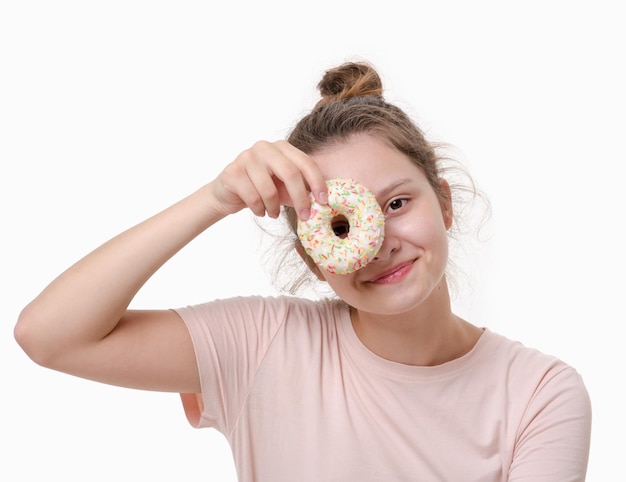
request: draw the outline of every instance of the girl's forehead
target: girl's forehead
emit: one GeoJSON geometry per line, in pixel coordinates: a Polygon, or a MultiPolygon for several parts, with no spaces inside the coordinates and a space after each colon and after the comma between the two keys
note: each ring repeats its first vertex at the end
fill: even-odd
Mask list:
{"type": "Polygon", "coordinates": [[[423,175],[420,169],[405,155],[380,138],[366,134],[353,136],[346,141],[330,146],[322,151],[312,155],[326,179],[341,178],[349,178],[357,180],[370,189],[374,191],[385,189],[389,184],[396,183],[399,179],[418,178],[423,175]]]}

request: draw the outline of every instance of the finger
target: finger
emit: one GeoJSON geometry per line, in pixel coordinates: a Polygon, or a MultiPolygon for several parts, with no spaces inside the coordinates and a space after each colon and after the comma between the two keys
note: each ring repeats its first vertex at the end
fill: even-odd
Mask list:
{"type": "Polygon", "coordinates": [[[327,204],[327,186],[324,178],[318,166],[310,156],[285,141],[282,141],[276,144],[277,148],[283,152],[284,156],[292,161],[289,165],[284,166],[284,171],[275,173],[284,183],[294,208],[301,219],[308,219],[310,206],[310,197],[309,193],[312,193],[316,201],[321,204],[327,204]]]}
{"type": "Polygon", "coordinates": [[[304,186],[304,179],[292,160],[288,159],[274,143],[260,141],[247,151],[245,166],[247,176],[254,187],[268,215],[275,218],[279,216],[281,204],[291,204],[291,198],[280,194],[285,192],[283,178],[289,179],[289,182],[299,182],[304,186]]]}
{"type": "Polygon", "coordinates": [[[237,193],[244,203],[255,215],[260,217],[266,215],[266,205],[262,195],[259,192],[257,187],[252,179],[247,175],[241,177],[239,184],[237,193]]]}
{"type": "Polygon", "coordinates": [[[248,166],[257,162],[256,156],[252,150],[246,150],[240,154],[236,160],[225,168],[220,175],[221,182],[224,192],[231,198],[224,198],[225,204],[233,206],[232,211],[234,212],[244,207],[249,208],[256,216],[263,216],[265,213],[265,204],[253,180],[251,179],[248,166]]]}
{"type": "Polygon", "coordinates": [[[283,157],[280,161],[276,160],[272,167],[272,172],[275,184],[278,188],[279,197],[282,204],[293,207],[300,218],[305,219],[309,218],[310,212],[311,200],[308,187],[303,173],[297,165],[290,159],[283,157]]]}
{"type": "Polygon", "coordinates": [[[247,175],[258,197],[258,202],[263,205],[264,210],[271,217],[276,218],[280,213],[281,202],[279,192],[278,182],[266,165],[258,163],[252,163],[247,166],[247,175]]]}
{"type": "Polygon", "coordinates": [[[254,162],[247,163],[248,175],[262,199],[269,216],[278,217],[281,205],[293,206],[300,218],[308,219],[310,211],[310,199],[308,186],[304,171],[300,166],[313,162],[310,158],[292,146],[282,141],[271,143],[262,141],[255,144],[251,151],[254,157],[254,162]]]}

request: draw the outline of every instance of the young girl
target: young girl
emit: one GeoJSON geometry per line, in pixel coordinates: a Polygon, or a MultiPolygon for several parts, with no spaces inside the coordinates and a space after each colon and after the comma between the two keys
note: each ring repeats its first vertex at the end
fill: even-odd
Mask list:
{"type": "Polygon", "coordinates": [[[588,394],[579,374],[565,363],[465,321],[452,312],[446,274],[449,230],[453,227],[453,188],[444,178],[436,151],[406,114],[383,99],[381,81],[375,70],[367,63],[346,63],[326,72],[318,87],[323,98],[295,127],[286,141],[259,142],[238,156],[216,178],[181,201],[103,244],[63,273],[24,309],[15,328],[16,339],[33,361],[52,369],[114,385],[180,393],[188,419],[195,427],[213,427],[222,432],[231,445],[238,474],[241,481],[507,481],[584,481],[589,450],[591,409],[588,394]],[[215,222],[246,207],[258,216],[278,217],[282,212],[293,228],[295,249],[313,275],[331,287],[337,298],[310,300],[292,296],[232,298],[174,310],[139,311],[127,309],[136,292],[167,260],[215,222]],[[385,216],[384,241],[374,259],[357,271],[338,275],[318,266],[306,253],[295,234],[297,221],[311,217],[311,197],[323,206],[327,201],[327,179],[354,178],[373,192],[385,216]]]}

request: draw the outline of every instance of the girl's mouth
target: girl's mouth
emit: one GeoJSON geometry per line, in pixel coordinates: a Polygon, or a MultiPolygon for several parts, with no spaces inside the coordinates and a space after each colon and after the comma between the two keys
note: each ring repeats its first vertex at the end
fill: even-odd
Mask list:
{"type": "Polygon", "coordinates": [[[415,260],[412,260],[402,263],[401,263],[386,271],[378,275],[374,278],[368,281],[370,283],[385,284],[393,283],[398,281],[402,279],[409,273],[413,266],[415,260]]]}

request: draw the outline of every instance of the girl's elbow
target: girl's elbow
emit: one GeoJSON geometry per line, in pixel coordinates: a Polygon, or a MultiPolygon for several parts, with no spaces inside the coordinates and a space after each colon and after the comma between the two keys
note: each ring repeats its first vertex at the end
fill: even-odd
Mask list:
{"type": "Polygon", "coordinates": [[[50,343],[46,343],[46,337],[43,335],[42,330],[37,322],[38,317],[28,306],[21,311],[14,329],[14,337],[17,343],[28,356],[32,360],[39,365],[46,367],[52,367],[54,358],[50,343]]]}

